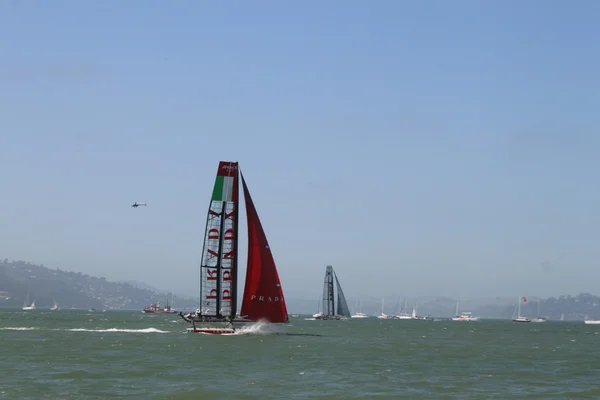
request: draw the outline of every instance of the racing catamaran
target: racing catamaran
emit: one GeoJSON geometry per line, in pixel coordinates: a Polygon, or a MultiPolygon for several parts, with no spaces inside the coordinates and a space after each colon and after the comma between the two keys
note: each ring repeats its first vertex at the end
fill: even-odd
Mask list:
{"type": "Polygon", "coordinates": [[[323,293],[323,312],[312,316],[316,319],[323,320],[338,320],[352,317],[351,316],[346,300],[337,276],[333,270],[333,266],[327,266],[324,282],[323,293]],[[337,303],[333,300],[335,299],[334,292],[334,279],[336,284],[337,303]]]}
{"type": "Polygon", "coordinates": [[[214,334],[233,334],[237,329],[254,322],[262,320],[272,323],[288,323],[289,319],[277,270],[268,242],[244,178],[239,170],[238,163],[221,161],[218,168],[207,218],[200,271],[200,308],[194,313],[180,316],[192,324],[187,332],[214,334]],[[239,175],[241,178],[245,200],[248,234],[248,252],[245,285],[239,317],[237,315],[238,251],[239,175]]]}

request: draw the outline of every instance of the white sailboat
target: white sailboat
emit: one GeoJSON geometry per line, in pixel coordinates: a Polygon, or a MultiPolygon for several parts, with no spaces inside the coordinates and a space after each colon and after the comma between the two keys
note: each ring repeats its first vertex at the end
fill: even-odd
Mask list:
{"type": "Polygon", "coordinates": [[[312,317],[316,319],[321,319],[323,315],[323,314],[321,311],[321,303],[322,301],[319,297],[319,300],[317,300],[317,313],[313,314],[312,317]]]}
{"type": "Polygon", "coordinates": [[[459,310],[458,306],[458,302],[457,301],[456,306],[455,317],[452,318],[453,321],[478,321],[480,317],[475,317],[471,315],[471,312],[462,312],[460,315],[458,311],[459,310]]]}
{"type": "Polygon", "coordinates": [[[356,319],[364,318],[368,318],[368,315],[362,313],[362,309],[360,300],[358,300],[357,303],[357,309],[358,311],[351,315],[351,318],[358,318],[356,319]]]}
{"type": "Polygon", "coordinates": [[[594,325],[596,324],[600,324],[600,320],[589,319],[589,315],[586,313],[584,316],[584,323],[586,324],[590,324],[594,325]]]}
{"type": "Polygon", "coordinates": [[[392,319],[392,317],[384,313],[384,298],[382,298],[381,308],[381,312],[380,315],[377,316],[378,319],[392,319]]]}
{"type": "Polygon", "coordinates": [[[58,311],[59,309],[59,308],[56,301],[54,299],[54,305],[49,309],[53,311],[58,311]]]}
{"type": "Polygon", "coordinates": [[[526,297],[518,297],[518,307],[517,316],[511,320],[514,322],[530,322],[532,321],[528,318],[520,315],[521,307],[521,301],[525,302],[527,301],[526,297]]]}
{"type": "Polygon", "coordinates": [[[400,313],[393,315],[393,319],[409,320],[413,319],[411,314],[405,312],[407,308],[407,299],[405,296],[404,300],[404,304],[402,308],[400,309],[400,313]]]}
{"type": "Polygon", "coordinates": [[[538,323],[540,323],[547,322],[547,318],[543,317],[540,316],[540,301],[538,298],[537,305],[537,313],[536,317],[531,320],[531,322],[538,323]]]}
{"type": "Polygon", "coordinates": [[[29,302],[29,291],[28,291],[23,305],[22,310],[35,310],[35,300],[32,302],[30,306],[28,306],[29,302]]]}
{"type": "Polygon", "coordinates": [[[413,307],[413,310],[411,315],[411,319],[414,320],[432,320],[432,319],[429,315],[425,317],[417,315],[417,308],[416,303],[413,307]]]}

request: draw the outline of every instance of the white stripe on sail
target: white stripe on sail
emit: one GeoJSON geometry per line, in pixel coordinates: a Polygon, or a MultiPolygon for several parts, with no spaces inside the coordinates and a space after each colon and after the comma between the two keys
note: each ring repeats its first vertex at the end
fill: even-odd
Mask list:
{"type": "Polygon", "coordinates": [[[234,177],[224,177],[223,188],[222,197],[222,201],[232,201],[234,177]]]}

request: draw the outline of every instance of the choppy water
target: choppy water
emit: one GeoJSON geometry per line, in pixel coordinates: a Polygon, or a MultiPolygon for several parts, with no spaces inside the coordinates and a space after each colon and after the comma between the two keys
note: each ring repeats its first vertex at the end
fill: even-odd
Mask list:
{"type": "Polygon", "coordinates": [[[509,399],[600,398],[600,326],[560,322],[518,324],[507,321],[482,321],[476,322],[379,320],[309,321],[294,317],[289,325],[276,329],[258,326],[245,335],[226,336],[185,334],[186,323],[175,315],[145,315],[138,312],[28,311],[0,310],[0,399],[358,399],[509,399]]]}

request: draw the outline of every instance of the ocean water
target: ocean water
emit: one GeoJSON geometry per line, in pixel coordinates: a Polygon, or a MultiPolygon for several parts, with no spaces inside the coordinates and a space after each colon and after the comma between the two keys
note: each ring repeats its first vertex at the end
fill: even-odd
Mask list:
{"type": "Polygon", "coordinates": [[[539,399],[600,398],[600,327],[581,323],[559,322],[519,324],[508,321],[480,321],[476,322],[377,320],[315,321],[299,316],[283,327],[258,324],[241,335],[223,336],[185,333],[187,324],[176,315],[146,315],[139,312],[36,311],[0,310],[0,399],[360,399],[539,399]]]}

